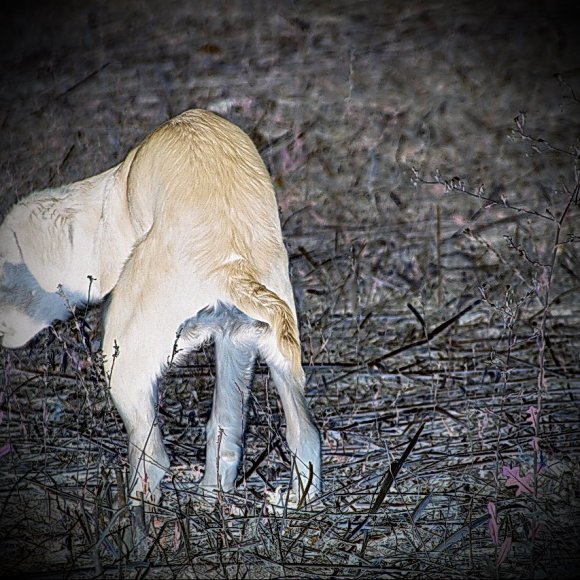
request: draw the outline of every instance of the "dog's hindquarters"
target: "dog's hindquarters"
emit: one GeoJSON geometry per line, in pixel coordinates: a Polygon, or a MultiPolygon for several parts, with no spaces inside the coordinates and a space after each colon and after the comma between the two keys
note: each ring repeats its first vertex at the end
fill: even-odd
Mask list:
{"type": "Polygon", "coordinates": [[[202,485],[232,490],[241,454],[245,408],[255,358],[259,353],[267,363],[281,397],[287,421],[287,438],[296,466],[295,490],[301,495],[310,480],[309,496],[320,489],[320,436],[305,402],[299,335],[275,197],[266,168],[248,137],[229,123],[210,113],[191,111],[170,122],[152,134],[127,162],[125,173],[128,211],[136,232],[143,237],[129,256],[113,292],[106,320],[104,350],[109,358],[117,341],[120,355],[107,368],[111,374],[111,393],[129,433],[133,491],[142,491],[144,478],[156,490],[168,463],[155,417],[156,380],[172,351],[178,327],[185,329],[177,344],[184,351],[197,347],[205,339],[213,337],[216,343],[217,382],[209,425],[206,470],[202,485]]]}

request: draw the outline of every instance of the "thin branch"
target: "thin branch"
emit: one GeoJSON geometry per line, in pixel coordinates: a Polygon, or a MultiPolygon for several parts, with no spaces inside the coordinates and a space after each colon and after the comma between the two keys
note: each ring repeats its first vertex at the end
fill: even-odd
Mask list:
{"type": "MultiPolygon", "coordinates": [[[[429,343],[433,339],[444,331],[450,326],[459,320],[464,315],[482,302],[482,300],[478,299],[462,310],[430,331],[425,330],[425,337],[416,341],[409,343],[390,351],[383,355],[363,362],[359,364],[353,363],[355,366],[348,371],[333,379],[326,382],[326,387],[346,378],[359,371],[371,367],[375,367],[384,361],[410,349],[429,343]]],[[[349,366],[346,362],[343,366],[349,366]]]]}

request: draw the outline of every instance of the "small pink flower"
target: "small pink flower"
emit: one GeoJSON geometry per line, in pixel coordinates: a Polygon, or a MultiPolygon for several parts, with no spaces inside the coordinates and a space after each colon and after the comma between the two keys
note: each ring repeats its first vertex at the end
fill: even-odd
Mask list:
{"type": "Polygon", "coordinates": [[[506,486],[518,486],[515,495],[518,496],[523,492],[533,494],[534,490],[531,480],[531,474],[524,476],[520,474],[520,467],[509,468],[504,466],[502,470],[503,475],[507,477],[506,486]]]}

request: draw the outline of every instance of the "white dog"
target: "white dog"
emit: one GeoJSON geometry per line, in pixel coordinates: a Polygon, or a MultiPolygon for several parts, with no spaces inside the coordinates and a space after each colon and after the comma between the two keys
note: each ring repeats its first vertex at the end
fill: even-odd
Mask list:
{"type": "Polygon", "coordinates": [[[207,427],[207,456],[202,488],[233,490],[242,451],[246,404],[257,353],[265,360],[280,395],[287,421],[287,440],[293,455],[294,490],[298,497],[312,498],[321,488],[320,435],[306,404],[299,337],[294,302],[273,187],[264,164],[249,137],[231,123],[208,111],[189,110],[159,127],[125,157],[122,163],[96,176],[65,186],[33,193],[13,207],[0,228],[0,341],[3,347],[18,348],[51,323],[70,316],[58,288],[72,304],[96,302],[111,294],[105,317],[103,347],[112,398],[124,422],[129,437],[130,493],[133,498],[148,490],[158,499],[160,481],[169,465],[156,417],[157,379],[176,347],[179,356],[213,338],[216,346],[217,378],[210,420],[207,427]]]}

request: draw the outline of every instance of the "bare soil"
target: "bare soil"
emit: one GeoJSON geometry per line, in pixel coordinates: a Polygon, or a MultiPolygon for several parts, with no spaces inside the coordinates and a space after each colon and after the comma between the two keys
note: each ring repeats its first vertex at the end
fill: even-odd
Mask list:
{"type": "Polygon", "coordinates": [[[237,493],[209,507],[198,500],[196,486],[204,461],[204,426],[210,411],[214,358],[210,347],[171,367],[161,385],[160,413],[173,468],[163,483],[164,500],[138,547],[131,540],[135,526],[125,505],[126,440],[122,424],[110,401],[100,364],[100,308],[76,312],[73,320],[46,330],[22,350],[0,350],[0,571],[29,578],[572,578],[580,576],[579,274],[580,33],[573,7],[562,2],[378,1],[267,2],[263,0],[198,2],[182,0],[21,2],[0,8],[3,33],[0,42],[0,215],[30,191],[80,179],[110,167],[159,123],[188,108],[209,108],[237,123],[252,136],[270,169],[277,192],[299,310],[308,396],[323,435],[325,494],[307,509],[272,508],[276,493],[283,506],[291,458],[284,446],[284,419],[264,367],[257,370],[244,465],[237,493]]]}

